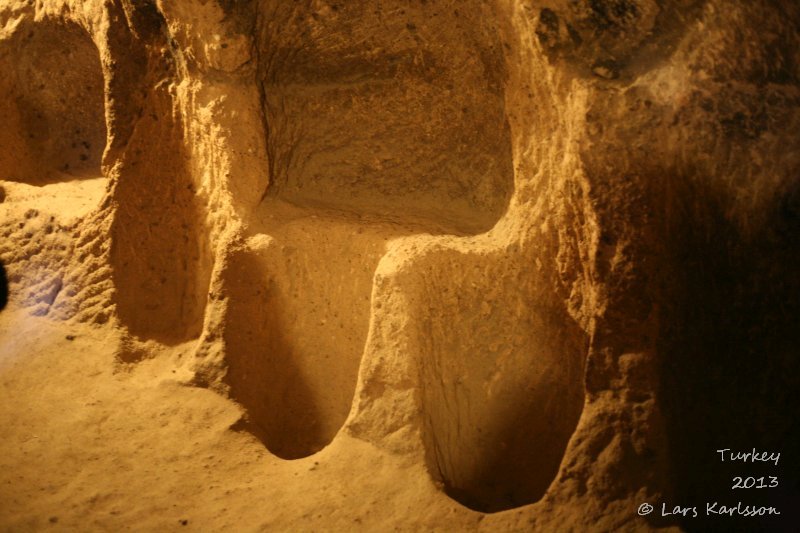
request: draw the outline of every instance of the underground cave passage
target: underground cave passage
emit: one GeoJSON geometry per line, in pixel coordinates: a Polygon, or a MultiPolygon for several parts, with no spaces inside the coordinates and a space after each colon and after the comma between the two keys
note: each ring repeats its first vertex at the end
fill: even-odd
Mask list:
{"type": "Polygon", "coordinates": [[[269,187],[250,223],[250,239],[232,255],[225,279],[229,301],[225,335],[228,370],[226,378],[232,394],[248,411],[248,427],[275,454],[288,460],[312,455],[332,441],[349,414],[369,325],[374,271],[394,239],[421,234],[465,236],[490,230],[505,211],[514,186],[510,134],[504,104],[505,64],[498,32],[488,7],[478,2],[463,2],[457,10],[439,10],[428,4],[413,12],[373,10],[368,3],[353,3],[313,12],[301,4],[267,1],[257,31],[259,52],[258,79],[262,93],[269,163],[269,187]],[[373,31],[378,24],[387,26],[386,32],[373,31]]]}

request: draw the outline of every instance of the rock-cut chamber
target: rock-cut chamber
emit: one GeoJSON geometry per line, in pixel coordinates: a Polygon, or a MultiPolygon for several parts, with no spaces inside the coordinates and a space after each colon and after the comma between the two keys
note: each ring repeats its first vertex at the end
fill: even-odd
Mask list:
{"type": "Polygon", "coordinates": [[[430,4],[382,6],[370,2],[298,3],[275,1],[261,2],[258,33],[259,71],[269,162],[269,187],[249,226],[248,241],[232,255],[225,281],[229,300],[225,336],[228,368],[227,379],[233,396],[248,409],[249,428],[276,455],[289,459],[311,455],[331,442],[349,414],[369,325],[374,271],[392,239],[421,233],[467,235],[489,230],[504,213],[513,187],[510,136],[504,108],[504,62],[498,33],[481,2],[465,2],[447,10],[430,4]]]}

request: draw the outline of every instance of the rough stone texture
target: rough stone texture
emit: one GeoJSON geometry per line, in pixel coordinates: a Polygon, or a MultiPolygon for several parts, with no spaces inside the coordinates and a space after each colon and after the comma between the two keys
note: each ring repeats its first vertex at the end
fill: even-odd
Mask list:
{"type": "Polygon", "coordinates": [[[9,304],[0,317],[0,421],[7,434],[0,446],[0,524],[11,530],[65,529],[340,530],[607,530],[771,528],[798,522],[798,432],[800,313],[800,7],[780,1],[623,0],[215,1],[0,1],[0,233],[0,256],[9,279],[9,304]],[[778,506],[782,519],[637,516],[640,502],[701,507],[712,501],[778,506]],[[722,464],[715,449],[783,451],[779,467],[722,464]],[[729,487],[734,475],[779,475],[780,488],[738,494],[729,487]]]}

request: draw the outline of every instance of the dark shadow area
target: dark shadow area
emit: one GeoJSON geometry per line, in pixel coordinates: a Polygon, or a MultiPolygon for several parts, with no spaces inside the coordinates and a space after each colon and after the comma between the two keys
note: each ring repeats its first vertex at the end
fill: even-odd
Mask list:
{"type": "Polygon", "coordinates": [[[0,262],[0,312],[7,306],[9,295],[9,291],[8,280],[4,265],[0,262]]]}
{"type": "MultiPolygon", "coordinates": [[[[516,389],[499,398],[487,400],[495,412],[479,423],[481,428],[476,438],[451,443],[450,455],[476,453],[471,462],[460,462],[444,455],[440,448],[438,460],[446,493],[460,503],[474,510],[488,513],[502,511],[534,503],[542,498],[556,475],[569,440],[576,427],[582,405],[582,397],[575,394],[567,394],[560,403],[550,394],[525,385],[516,384],[516,389]],[[459,466],[459,471],[450,469],[459,466]]],[[[548,384],[563,393],[568,385],[548,384]]],[[[487,401],[479,396],[474,401],[487,401]]]]}
{"type": "Polygon", "coordinates": [[[638,0],[576,0],[568,3],[548,2],[538,12],[535,33],[544,53],[553,61],[567,67],[578,75],[608,81],[618,80],[627,83],[666,60],[675,49],[686,31],[700,15],[706,0],[674,0],[657,4],[638,0]]]}
{"type": "Polygon", "coordinates": [[[676,505],[698,506],[700,517],[684,519],[680,525],[688,531],[795,531],[800,520],[800,412],[800,274],[800,181],[796,181],[767,207],[763,223],[746,235],[727,218],[721,206],[703,200],[712,197],[704,190],[691,190],[680,197],[695,204],[686,206],[687,215],[674,233],[682,238],[672,247],[678,290],[665,293],[664,324],[660,342],[663,359],[661,389],[667,425],[676,505]],[[781,516],[745,517],[706,516],[706,502],[731,506],[742,505],[776,507],[781,516]],[[721,461],[719,449],[729,449],[735,452],[781,452],[779,464],[721,461]],[[748,477],[770,484],[773,476],[778,486],[766,488],[733,489],[735,476],[748,477]]]}

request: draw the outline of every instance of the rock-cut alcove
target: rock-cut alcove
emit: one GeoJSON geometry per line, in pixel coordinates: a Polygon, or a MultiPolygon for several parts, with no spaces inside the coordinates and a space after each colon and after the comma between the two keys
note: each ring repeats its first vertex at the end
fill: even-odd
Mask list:
{"type": "Polygon", "coordinates": [[[800,416],[800,275],[800,2],[693,0],[0,0],[0,309],[0,398],[0,530],[285,531],[796,531],[800,518],[800,416]]]}
{"type": "Polygon", "coordinates": [[[557,474],[563,455],[580,417],[584,402],[584,366],[588,343],[584,331],[567,312],[562,302],[553,297],[552,287],[544,284],[530,270],[532,251],[513,246],[498,253],[469,253],[444,249],[430,252],[418,263],[422,305],[414,313],[421,340],[419,363],[424,442],[428,469],[448,495],[468,507],[483,512],[495,512],[536,502],[541,498],[557,474]]]}
{"type": "Polygon", "coordinates": [[[504,63],[499,35],[487,6],[475,1],[452,6],[325,2],[290,3],[267,0],[258,5],[257,53],[269,163],[269,186],[249,225],[249,240],[231,258],[227,280],[229,303],[225,335],[228,370],[226,378],[233,396],[247,408],[250,428],[275,455],[293,459],[316,453],[336,436],[350,410],[370,321],[374,271],[392,239],[422,234],[464,236],[488,231],[505,212],[513,187],[510,135],[504,108],[504,63]]]}
{"type": "Polygon", "coordinates": [[[88,33],[75,23],[45,19],[39,22],[21,24],[10,39],[4,40],[0,49],[0,65],[4,74],[0,79],[0,90],[4,96],[0,101],[0,112],[4,123],[0,133],[0,144],[5,147],[0,153],[0,179],[38,185],[102,176],[100,165],[106,143],[106,128],[104,98],[104,81],[98,50],[88,33]]]}
{"type": "MultiPolygon", "coordinates": [[[[181,76],[176,67],[180,59],[164,51],[153,55],[152,50],[165,50],[164,18],[153,5],[143,4],[134,15],[140,20],[140,41],[125,65],[118,66],[119,74],[135,81],[134,105],[127,101],[119,102],[118,115],[133,125],[120,153],[116,168],[117,173],[113,196],[116,208],[111,229],[110,261],[114,286],[117,317],[130,335],[140,340],[156,340],[169,346],[199,338],[202,329],[213,261],[206,215],[206,198],[198,192],[201,188],[186,134],[186,120],[176,100],[175,92],[167,81],[173,82],[181,76]]],[[[135,349],[128,353],[127,345],[119,356],[125,361],[137,360],[140,355],[135,349]]],[[[122,28],[119,40],[127,42],[122,28]]]]}

